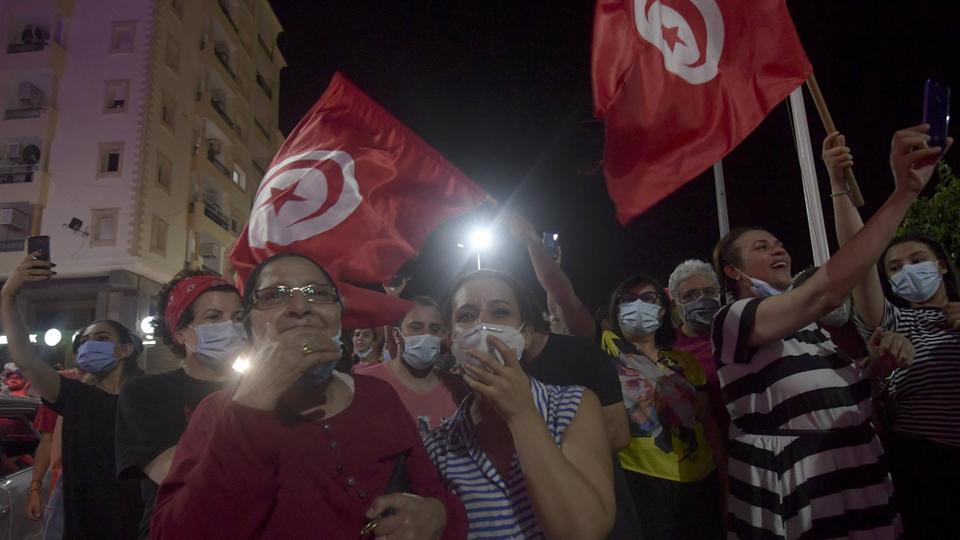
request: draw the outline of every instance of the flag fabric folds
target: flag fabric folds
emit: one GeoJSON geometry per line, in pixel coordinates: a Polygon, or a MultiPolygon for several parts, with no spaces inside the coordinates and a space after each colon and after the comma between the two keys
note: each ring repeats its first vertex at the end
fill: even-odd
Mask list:
{"type": "Polygon", "coordinates": [[[595,115],[604,119],[606,136],[603,166],[608,190],[615,204],[619,221],[624,225],[724,157],[746,137],[780,101],[801,84],[812,70],[783,0],[597,0],[595,12],[592,60],[592,75],[595,115]]]}
{"type": "Polygon", "coordinates": [[[294,252],[309,257],[329,271],[337,281],[346,302],[344,325],[351,328],[377,326],[394,322],[409,308],[409,303],[362,287],[387,280],[418,252],[431,232],[444,221],[476,208],[487,195],[450,162],[338,72],[322,96],[291,133],[274,158],[259,187],[250,218],[230,256],[241,282],[258,263],[277,253],[294,252]]]}

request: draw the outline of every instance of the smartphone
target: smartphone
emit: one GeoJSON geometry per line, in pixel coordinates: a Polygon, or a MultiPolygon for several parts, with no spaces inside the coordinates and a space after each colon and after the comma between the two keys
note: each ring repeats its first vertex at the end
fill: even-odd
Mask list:
{"type": "Polygon", "coordinates": [[[559,233],[555,232],[543,232],[543,244],[545,249],[550,256],[555,259],[558,257],[559,251],[559,233]]]}
{"type": "Polygon", "coordinates": [[[28,238],[27,243],[27,249],[28,253],[33,253],[39,251],[43,251],[39,258],[49,261],[50,259],[50,236],[33,236],[28,238]]]}
{"type": "Polygon", "coordinates": [[[929,134],[931,138],[928,144],[932,147],[938,146],[945,149],[949,123],[950,87],[932,79],[927,79],[925,86],[923,112],[923,122],[930,125],[929,134]]]}

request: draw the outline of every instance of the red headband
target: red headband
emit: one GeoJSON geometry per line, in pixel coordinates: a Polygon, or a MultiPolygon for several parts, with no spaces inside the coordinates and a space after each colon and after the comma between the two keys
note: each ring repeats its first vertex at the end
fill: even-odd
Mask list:
{"type": "Polygon", "coordinates": [[[209,289],[222,285],[231,285],[220,277],[202,275],[204,276],[191,276],[183,279],[175,285],[168,297],[166,308],[164,312],[164,317],[168,330],[171,334],[177,330],[177,323],[185,310],[191,305],[194,300],[209,289]]]}

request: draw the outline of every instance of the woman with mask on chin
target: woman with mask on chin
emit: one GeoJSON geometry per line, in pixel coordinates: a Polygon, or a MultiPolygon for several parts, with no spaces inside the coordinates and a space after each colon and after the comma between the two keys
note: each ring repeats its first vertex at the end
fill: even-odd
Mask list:
{"type": "Polygon", "coordinates": [[[651,278],[638,274],[628,278],[619,285],[611,297],[609,320],[620,341],[614,362],[621,381],[631,434],[630,445],[619,453],[645,538],[674,538],[697,539],[717,538],[722,535],[721,484],[714,457],[723,455],[722,439],[711,412],[707,390],[707,379],[696,358],[672,347],[677,337],[671,315],[672,307],[665,290],[651,278]]]}
{"type": "Polygon", "coordinates": [[[185,430],[191,413],[206,396],[227,386],[238,374],[232,367],[246,340],[240,293],[236,288],[219,277],[196,270],[183,270],[161,287],[158,297],[159,316],[155,319],[156,334],[182,362],[180,368],[166,373],[137,378],[124,386],[119,399],[116,442],[117,472],[120,479],[140,479],[145,507],[139,538],[147,538],[156,490],[169,470],[179,438],[185,430]]]}
{"type": "Polygon", "coordinates": [[[465,538],[466,520],[461,503],[445,489],[425,451],[416,427],[394,391],[381,380],[333,371],[343,354],[340,339],[343,305],[335,282],[322,268],[306,257],[290,253],[273,256],[259,264],[245,279],[244,310],[250,343],[250,365],[236,386],[210,395],[198,406],[178,444],[173,464],[158,492],[151,528],[152,539],[301,539],[414,538],[427,540],[465,538]]]}
{"type": "Polygon", "coordinates": [[[504,539],[523,538],[572,538],[587,540],[605,538],[613,525],[615,510],[610,454],[599,401],[593,393],[578,386],[551,386],[526,377],[519,360],[532,338],[531,321],[540,316],[530,299],[518,295],[518,289],[496,272],[477,271],[456,280],[444,304],[444,317],[450,322],[453,350],[459,371],[472,391],[449,420],[427,435],[424,443],[446,482],[463,501],[469,517],[471,537],[504,539]]]}
{"type": "MultiPolygon", "coordinates": [[[[729,452],[730,493],[728,511],[729,528],[739,537],[777,536],[895,538],[901,533],[900,518],[891,502],[893,487],[884,465],[883,451],[871,424],[870,381],[852,359],[838,353],[835,345],[816,321],[842,305],[883,254],[912,202],[926,185],[942,148],[926,148],[928,126],[917,126],[896,132],[891,143],[890,162],[895,182],[894,192],[860,231],[801,286],[791,289],[790,256],[776,237],[761,228],[741,228],[730,231],[714,248],[714,265],[726,288],[737,300],[716,314],[712,335],[721,388],[733,426],[729,452]]],[[[845,188],[834,192],[834,201],[845,198],[845,188]]],[[[855,295],[856,310],[865,309],[855,295]]]]}
{"type": "Polygon", "coordinates": [[[115,475],[114,432],[118,395],[127,378],[138,371],[136,360],[143,347],[125,326],[113,320],[96,321],[79,331],[73,342],[76,363],[89,384],[63,377],[35,354],[16,304],[23,283],[49,280],[55,274],[52,263],[41,258],[43,254],[39,252],[29,255],[11,274],[0,293],[0,322],[7,336],[9,355],[50,408],[62,417],[64,539],[135,539],[142,507],[138,485],[117,480],[115,475]]]}
{"type": "MultiPolygon", "coordinates": [[[[912,538],[947,538],[956,535],[954,486],[960,483],[960,284],[954,265],[941,244],[921,235],[903,235],[890,241],[877,264],[853,291],[856,323],[864,339],[871,339],[878,333],[901,332],[914,344],[916,354],[911,364],[897,368],[886,381],[884,401],[892,427],[887,447],[893,478],[907,535],[912,538]]],[[[833,133],[824,140],[823,158],[829,171],[834,192],[841,192],[844,170],[852,165],[852,156],[841,134],[833,133]]],[[[864,226],[859,213],[847,196],[833,198],[838,243],[845,246],[864,226]]],[[[915,173],[928,179],[933,165],[929,163],[915,173]]],[[[949,226],[958,227],[958,216],[944,216],[949,226]]]]}

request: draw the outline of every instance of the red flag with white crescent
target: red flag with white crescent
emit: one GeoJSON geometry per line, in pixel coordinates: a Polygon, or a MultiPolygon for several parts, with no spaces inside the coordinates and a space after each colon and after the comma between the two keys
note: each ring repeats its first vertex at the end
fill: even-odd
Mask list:
{"type": "Polygon", "coordinates": [[[478,207],[487,194],[445,158],[338,72],[321,98],[293,130],[273,160],[262,181],[248,222],[230,255],[241,282],[258,263],[279,252],[293,252],[310,257],[334,276],[347,303],[343,324],[349,328],[378,326],[396,321],[410,306],[407,302],[361,287],[386,281],[420,250],[430,233],[444,221],[478,207]]]}
{"type": "Polygon", "coordinates": [[[595,12],[592,60],[592,74],[595,115],[605,119],[604,173],[621,225],[626,223],[710,167],[737,146],[763,120],[770,110],[801,84],[812,71],[784,0],[597,0],[595,12]]]}

